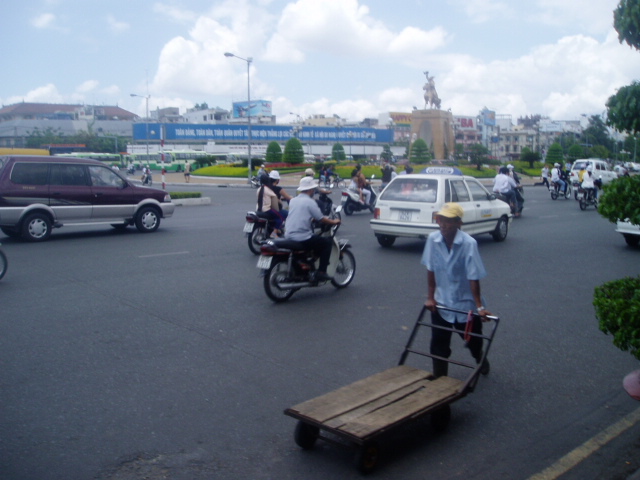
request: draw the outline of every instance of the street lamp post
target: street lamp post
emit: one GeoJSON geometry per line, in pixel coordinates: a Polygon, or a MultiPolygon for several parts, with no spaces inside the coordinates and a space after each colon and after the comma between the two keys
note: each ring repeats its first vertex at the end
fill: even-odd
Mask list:
{"type": "Polygon", "coordinates": [[[223,54],[227,57],[234,57],[244,61],[247,63],[247,100],[248,104],[247,106],[248,138],[248,142],[247,146],[248,154],[248,183],[250,183],[252,174],[251,144],[252,142],[251,119],[250,89],[250,65],[253,61],[252,57],[244,58],[238,56],[230,52],[226,52],[223,54]]]}
{"type": "Polygon", "coordinates": [[[146,155],[147,165],[150,161],[149,152],[149,101],[150,95],[148,94],[145,96],[132,93],[130,96],[135,97],[144,98],[146,103],[145,124],[146,122],[146,155]]]}

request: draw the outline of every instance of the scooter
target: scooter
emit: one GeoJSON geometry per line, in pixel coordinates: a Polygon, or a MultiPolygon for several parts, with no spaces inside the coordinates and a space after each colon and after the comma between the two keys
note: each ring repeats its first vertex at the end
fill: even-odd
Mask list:
{"type": "Polygon", "coordinates": [[[4,276],[7,270],[8,266],[8,261],[6,256],[2,250],[1,248],[0,250],[0,278],[1,280],[4,276]]]}
{"type": "Polygon", "coordinates": [[[552,185],[549,190],[550,190],[551,198],[554,200],[563,195],[565,199],[569,199],[571,197],[572,187],[571,182],[565,180],[567,187],[566,192],[562,193],[560,183],[552,181],[552,185]]]}
{"type": "Polygon", "coordinates": [[[595,189],[590,189],[586,190],[581,187],[578,188],[577,198],[579,202],[580,209],[583,211],[587,209],[587,207],[591,205],[595,207],[596,211],[598,208],[598,200],[595,194],[595,189]]]}
{"type": "Polygon", "coordinates": [[[254,188],[259,188],[260,186],[260,182],[258,177],[254,175],[254,176],[251,177],[250,182],[251,186],[254,188]]]}
{"type": "MultiPolygon", "coordinates": [[[[286,239],[271,239],[261,246],[261,252],[257,265],[263,275],[263,286],[268,297],[275,302],[283,302],[287,300],[297,291],[302,288],[321,286],[327,284],[326,280],[318,281],[315,276],[319,262],[318,257],[310,250],[305,250],[298,242],[286,239]]],[[[335,235],[340,224],[329,227],[324,226],[321,235],[330,237],[332,242],[332,249],[327,274],[332,277],[330,281],[333,286],[338,289],[347,287],[354,278],[356,267],[355,258],[350,249],[351,247],[346,239],[338,240],[335,235]]],[[[340,213],[341,205],[335,210],[340,213]]]]}
{"type": "Polygon", "coordinates": [[[141,179],[142,181],[142,185],[147,185],[151,186],[153,181],[152,179],[152,175],[149,171],[149,173],[144,173],[141,179]]]}
{"type": "Polygon", "coordinates": [[[370,201],[368,205],[360,201],[360,196],[358,192],[348,188],[342,190],[341,203],[345,214],[349,216],[356,212],[364,210],[374,211],[374,207],[377,197],[375,192],[369,184],[366,188],[371,192],[370,201]]]}
{"type": "Polygon", "coordinates": [[[252,253],[256,255],[260,254],[260,250],[262,243],[266,241],[272,234],[275,226],[273,221],[253,211],[248,211],[246,215],[246,220],[243,232],[247,235],[249,248],[252,253]]]}

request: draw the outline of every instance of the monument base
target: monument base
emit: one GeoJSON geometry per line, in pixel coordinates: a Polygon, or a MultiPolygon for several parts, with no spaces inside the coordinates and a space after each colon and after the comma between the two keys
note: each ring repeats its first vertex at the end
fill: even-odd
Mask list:
{"type": "Polygon", "coordinates": [[[419,138],[423,139],[427,145],[435,160],[447,160],[454,154],[455,146],[455,139],[453,127],[453,116],[451,112],[434,109],[428,109],[424,110],[414,110],[412,113],[412,121],[411,128],[412,140],[419,138]]]}

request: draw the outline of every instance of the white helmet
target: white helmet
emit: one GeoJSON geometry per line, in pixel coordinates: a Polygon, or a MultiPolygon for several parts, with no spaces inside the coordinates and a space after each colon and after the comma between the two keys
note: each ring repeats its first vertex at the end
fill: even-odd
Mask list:
{"type": "Polygon", "coordinates": [[[554,163],[554,167],[560,167],[560,164],[558,163],[554,163]]]}
{"type": "Polygon", "coordinates": [[[280,180],[280,176],[278,171],[276,170],[274,170],[269,173],[269,177],[274,180],[280,180]]]}

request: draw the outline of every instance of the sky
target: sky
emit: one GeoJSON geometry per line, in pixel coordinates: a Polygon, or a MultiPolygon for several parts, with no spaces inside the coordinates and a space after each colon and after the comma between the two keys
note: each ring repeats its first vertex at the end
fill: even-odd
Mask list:
{"type": "Polygon", "coordinates": [[[4,106],[22,102],[116,105],[144,117],[147,94],[150,109],[178,106],[181,114],[198,103],[230,110],[233,102],[247,100],[247,61],[223,55],[228,51],[243,59],[253,58],[250,67],[251,98],[271,101],[278,123],[294,122],[313,115],[338,116],[352,123],[386,112],[407,112],[424,108],[423,88],[426,70],[433,77],[444,110],[451,109],[454,115],[475,116],[484,108],[512,116],[514,124],[519,117],[538,114],[557,120],[584,120],[585,116],[604,114],[606,100],[619,88],[640,78],[640,52],[620,43],[613,27],[613,12],[619,0],[339,0],[25,0],[3,2],[0,7],[3,74],[0,84],[0,103],[4,106]]]}

